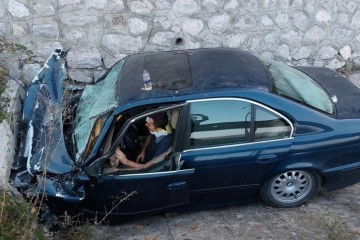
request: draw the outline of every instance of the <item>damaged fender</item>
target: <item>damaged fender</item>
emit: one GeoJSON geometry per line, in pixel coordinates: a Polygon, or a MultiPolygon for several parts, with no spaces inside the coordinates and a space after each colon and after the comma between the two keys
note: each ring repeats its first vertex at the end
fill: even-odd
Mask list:
{"type": "Polygon", "coordinates": [[[74,164],[66,149],[63,134],[63,122],[62,118],[63,106],[63,88],[62,83],[66,60],[65,58],[66,52],[61,50],[55,50],[28,87],[23,109],[23,117],[22,134],[18,158],[14,164],[15,169],[26,169],[32,176],[45,170],[49,173],[60,174],[66,173],[72,171],[74,164]]]}

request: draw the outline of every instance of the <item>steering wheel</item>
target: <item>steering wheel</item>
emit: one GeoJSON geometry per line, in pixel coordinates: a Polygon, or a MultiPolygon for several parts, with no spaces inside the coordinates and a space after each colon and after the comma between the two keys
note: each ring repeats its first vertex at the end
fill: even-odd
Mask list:
{"type": "Polygon", "coordinates": [[[135,159],[139,150],[141,146],[141,144],[139,140],[138,139],[138,130],[136,126],[137,125],[131,124],[127,129],[125,134],[122,138],[119,146],[121,151],[130,159],[135,159]]]}

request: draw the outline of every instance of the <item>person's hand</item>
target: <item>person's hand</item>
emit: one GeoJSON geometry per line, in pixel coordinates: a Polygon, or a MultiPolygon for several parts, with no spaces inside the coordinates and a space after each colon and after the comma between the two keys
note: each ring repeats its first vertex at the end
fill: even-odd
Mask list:
{"type": "Polygon", "coordinates": [[[143,150],[142,152],[140,152],[136,159],[137,164],[139,162],[143,162],[144,160],[144,158],[145,154],[143,150]]]}

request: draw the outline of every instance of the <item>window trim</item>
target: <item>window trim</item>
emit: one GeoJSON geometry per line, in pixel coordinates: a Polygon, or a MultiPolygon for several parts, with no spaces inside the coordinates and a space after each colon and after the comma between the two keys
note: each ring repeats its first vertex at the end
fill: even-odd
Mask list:
{"type": "MultiPolygon", "coordinates": [[[[189,149],[191,148],[184,149],[184,152],[203,150],[210,149],[223,148],[236,146],[247,145],[270,142],[278,141],[282,141],[286,140],[293,139],[294,130],[294,126],[292,122],[286,117],[282,114],[263,104],[255,101],[243,98],[229,97],[222,97],[218,98],[213,98],[201,99],[189,100],[185,102],[190,105],[190,104],[195,102],[216,101],[222,100],[241,101],[247,102],[253,104],[252,107],[252,113],[253,115],[253,110],[257,106],[261,107],[269,111],[279,117],[280,117],[286,121],[290,126],[291,130],[289,136],[289,137],[279,139],[275,139],[260,141],[254,141],[243,143],[236,143],[227,145],[215,146],[211,146],[195,148],[189,149]]],[[[187,128],[187,132],[190,137],[190,130],[188,126],[187,128]]],[[[190,112],[188,112],[187,115],[189,119],[189,116],[190,112]]],[[[253,117],[251,121],[252,123],[253,121],[253,117]]]]}

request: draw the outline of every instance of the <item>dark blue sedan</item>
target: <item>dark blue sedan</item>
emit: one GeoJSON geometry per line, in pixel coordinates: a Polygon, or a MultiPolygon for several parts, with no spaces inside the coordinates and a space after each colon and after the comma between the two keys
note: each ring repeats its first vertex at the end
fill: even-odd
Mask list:
{"type": "Polygon", "coordinates": [[[83,211],[101,214],[123,215],[153,213],[176,207],[210,206],[216,204],[249,202],[259,195],[266,204],[276,207],[296,207],[302,205],[323,188],[327,191],[337,190],[360,182],[360,89],[334,71],[325,68],[307,67],[292,67],[236,49],[219,48],[186,50],[138,54],[123,58],[93,85],[86,86],[80,94],[76,94],[77,88],[67,91],[64,98],[62,83],[66,54],[56,50],[29,87],[24,106],[24,118],[19,156],[14,164],[13,184],[29,195],[46,197],[40,199],[55,213],[83,211]],[[128,159],[136,159],[150,134],[146,126],[148,117],[162,113],[168,117],[168,130],[172,135],[172,148],[161,160],[143,168],[132,168],[119,163],[114,167],[112,160],[116,149],[120,149],[128,159]]]}

